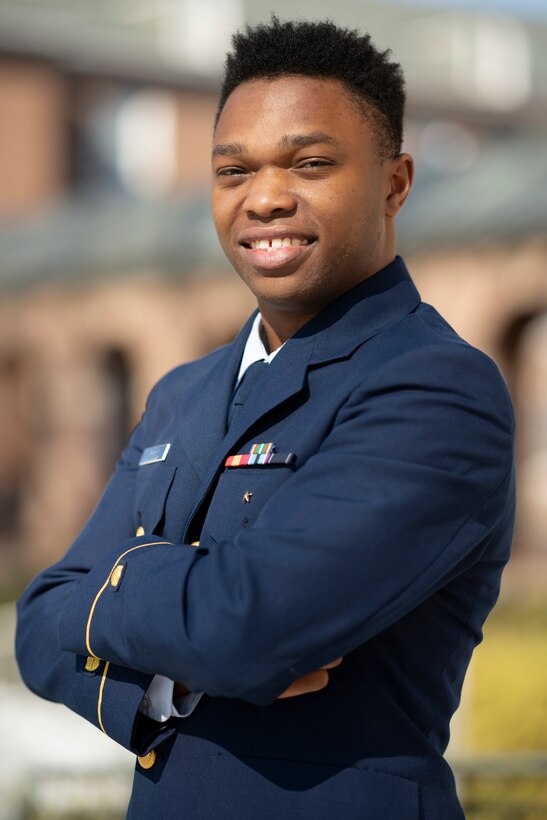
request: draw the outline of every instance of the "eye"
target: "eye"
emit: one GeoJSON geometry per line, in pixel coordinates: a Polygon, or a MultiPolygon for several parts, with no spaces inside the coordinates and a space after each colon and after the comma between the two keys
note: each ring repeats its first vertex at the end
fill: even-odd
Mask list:
{"type": "Polygon", "coordinates": [[[229,166],[218,168],[215,172],[216,177],[231,177],[243,175],[247,172],[243,169],[236,166],[229,166]]]}
{"type": "Polygon", "coordinates": [[[307,158],[300,161],[295,165],[295,169],[304,171],[319,172],[324,171],[335,165],[334,161],[323,158],[313,157],[311,158],[307,158]]]}
{"type": "Polygon", "coordinates": [[[319,159],[310,159],[302,162],[299,167],[317,167],[326,165],[330,164],[327,161],[319,159]]]}

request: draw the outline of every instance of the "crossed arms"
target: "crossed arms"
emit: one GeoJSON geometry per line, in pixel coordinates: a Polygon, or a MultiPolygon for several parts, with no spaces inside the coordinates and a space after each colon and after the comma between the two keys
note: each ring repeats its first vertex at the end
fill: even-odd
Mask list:
{"type": "MultiPolygon", "coordinates": [[[[489,536],[510,502],[512,489],[512,417],[505,388],[491,361],[464,345],[440,346],[438,351],[419,349],[396,357],[372,385],[356,389],[342,407],[330,434],[312,456],[266,501],[255,524],[206,552],[156,536],[127,537],[136,530],[132,507],[139,451],[153,439],[154,403],[162,400],[158,389],[98,507],[67,555],[30,585],[19,603],[17,651],[22,674],[30,688],[47,698],[66,704],[138,754],[150,746],[151,734],[135,732],[137,709],[153,675],[159,673],[213,696],[236,697],[263,706],[291,690],[298,680],[348,653],[401,618],[480,557],[489,536]],[[84,668],[89,655],[101,661],[92,673],[84,668]],[[121,566],[117,585],[112,584],[114,570],[121,566]],[[302,510],[314,511],[303,522],[302,510]]],[[[162,726],[153,728],[154,741],[170,729],[162,726]]]]}

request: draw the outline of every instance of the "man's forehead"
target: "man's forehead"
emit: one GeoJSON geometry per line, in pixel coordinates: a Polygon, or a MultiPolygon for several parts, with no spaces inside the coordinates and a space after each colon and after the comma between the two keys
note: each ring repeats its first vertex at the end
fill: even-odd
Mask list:
{"type": "Polygon", "coordinates": [[[260,78],[243,82],[233,90],[220,114],[213,137],[213,158],[236,156],[244,158],[246,153],[265,150],[282,154],[316,144],[351,152],[360,151],[367,145],[367,151],[375,142],[371,121],[364,113],[354,94],[337,79],[290,75],[269,79],[260,78]]]}
{"type": "Polygon", "coordinates": [[[338,79],[311,77],[300,75],[290,75],[272,78],[257,78],[243,82],[234,89],[227,99],[219,116],[217,129],[228,122],[231,128],[242,124],[251,125],[264,120],[274,122],[287,120],[287,131],[291,124],[306,122],[307,124],[315,122],[313,128],[322,130],[326,122],[339,119],[346,112],[355,112],[355,104],[354,95],[338,79]]]}

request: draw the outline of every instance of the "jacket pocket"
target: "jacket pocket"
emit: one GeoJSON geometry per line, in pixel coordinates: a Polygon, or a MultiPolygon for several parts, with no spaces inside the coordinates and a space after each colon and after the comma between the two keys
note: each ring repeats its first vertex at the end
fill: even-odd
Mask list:
{"type": "Polygon", "coordinates": [[[208,509],[203,526],[203,534],[211,537],[214,542],[234,538],[241,529],[254,524],[262,508],[270,499],[294,473],[292,466],[272,466],[267,465],[258,467],[227,468],[221,475],[208,509]]]}
{"type": "Polygon", "coordinates": [[[387,820],[391,818],[418,820],[420,815],[418,786],[415,782],[393,775],[355,768],[340,768],[328,765],[256,758],[240,759],[219,754],[212,757],[204,780],[206,784],[197,806],[196,820],[278,820],[332,820],[337,817],[346,820],[387,820]]]}
{"type": "Polygon", "coordinates": [[[140,467],[137,479],[135,502],[135,518],[137,527],[142,526],[145,535],[160,534],[161,529],[160,524],[164,515],[166,500],[174,480],[177,469],[176,465],[163,462],[160,462],[140,467]]]}

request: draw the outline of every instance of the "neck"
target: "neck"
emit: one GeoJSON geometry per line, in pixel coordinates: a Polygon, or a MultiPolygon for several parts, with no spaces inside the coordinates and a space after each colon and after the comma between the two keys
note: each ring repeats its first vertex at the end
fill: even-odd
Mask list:
{"type": "Polygon", "coordinates": [[[306,314],[300,314],[273,312],[266,307],[258,305],[262,316],[262,326],[266,339],[269,352],[273,352],[317,314],[317,311],[306,314]]]}

